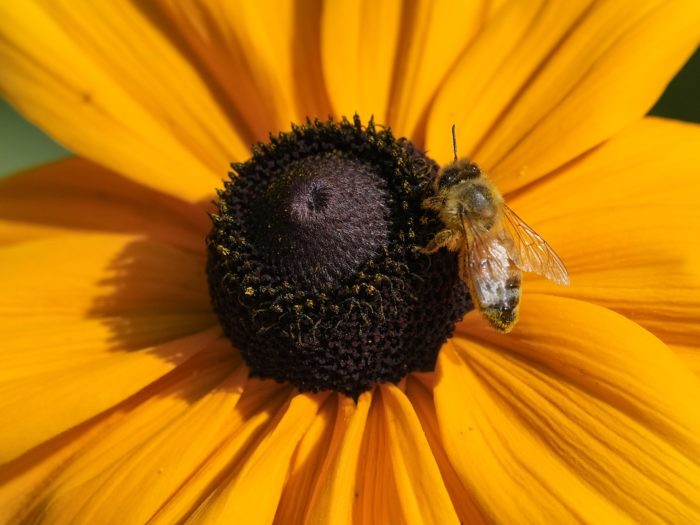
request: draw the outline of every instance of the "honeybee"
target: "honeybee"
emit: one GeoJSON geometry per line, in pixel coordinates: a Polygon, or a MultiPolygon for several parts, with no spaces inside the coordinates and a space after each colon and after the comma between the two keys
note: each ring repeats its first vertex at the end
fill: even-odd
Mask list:
{"type": "Polygon", "coordinates": [[[520,219],[505,203],[500,193],[478,166],[466,159],[458,159],[454,126],[452,127],[455,160],[441,168],[433,183],[433,195],[423,200],[422,207],[437,211],[444,226],[422,250],[427,253],[433,253],[442,247],[459,252],[459,276],[470,289],[472,300],[492,327],[503,333],[511,332],[518,319],[522,271],[538,273],[560,285],[569,285],[569,277],[565,265],[545,240],[520,219]]]}

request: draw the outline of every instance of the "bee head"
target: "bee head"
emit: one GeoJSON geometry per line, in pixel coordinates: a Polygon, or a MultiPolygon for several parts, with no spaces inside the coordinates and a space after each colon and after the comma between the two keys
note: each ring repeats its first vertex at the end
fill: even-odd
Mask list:
{"type": "Polygon", "coordinates": [[[436,192],[443,189],[452,187],[464,181],[481,177],[482,173],[479,167],[475,164],[466,159],[460,159],[442,167],[436,180],[436,192]]]}

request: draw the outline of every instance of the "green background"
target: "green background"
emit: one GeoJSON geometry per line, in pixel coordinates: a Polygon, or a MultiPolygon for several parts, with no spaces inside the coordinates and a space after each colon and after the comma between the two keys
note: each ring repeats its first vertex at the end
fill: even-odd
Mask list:
{"type": "MultiPolygon", "coordinates": [[[[0,99],[0,177],[30,166],[43,163],[69,155],[69,152],[57,144],[35,127],[26,121],[5,102],[0,99]]],[[[663,96],[652,110],[651,114],[700,123],[700,50],[694,55],[669,86],[663,96]]]]}

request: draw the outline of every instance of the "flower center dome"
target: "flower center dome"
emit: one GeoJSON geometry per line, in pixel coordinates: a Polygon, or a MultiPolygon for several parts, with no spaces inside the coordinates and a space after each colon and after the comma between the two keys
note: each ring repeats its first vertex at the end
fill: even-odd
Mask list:
{"type": "Polygon", "coordinates": [[[379,382],[396,382],[410,372],[433,370],[440,346],[453,332],[455,323],[471,308],[468,292],[458,276],[456,254],[443,250],[429,256],[419,251],[441,226],[435,215],[420,208],[424,193],[439,167],[404,139],[395,139],[388,129],[377,130],[371,121],[365,128],[357,117],[351,122],[312,122],[271,139],[269,144],[257,146],[250,161],[233,165],[234,172],[219,195],[218,208],[208,240],[208,277],[213,306],[226,334],[240,351],[254,376],[292,383],[301,391],[330,389],[355,397],[379,382]]]}

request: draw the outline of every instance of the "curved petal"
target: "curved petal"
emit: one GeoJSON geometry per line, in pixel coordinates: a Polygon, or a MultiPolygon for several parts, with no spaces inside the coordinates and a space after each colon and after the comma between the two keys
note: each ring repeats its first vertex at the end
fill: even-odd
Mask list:
{"type": "Polygon", "coordinates": [[[228,523],[239,520],[252,524],[268,524],[272,522],[289,469],[292,456],[300,440],[311,424],[328,394],[295,393],[270,423],[270,431],[262,440],[253,447],[243,462],[202,504],[187,521],[193,523],[228,523]]]}
{"type": "Polygon", "coordinates": [[[261,443],[266,441],[275,428],[269,424],[283,408],[292,394],[290,387],[271,381],[264,381],[249,379],[241,397],[234,409],[229,415],[219,433],[222,438],[200,465],[193,469],[184,482],[148,522],[156,524],[170,524],[184,521],[214,493],[223,489],[222,485],[232,473],[240,472],[245,466],[247,461],[261,443]]]}
{"type": "MultiPolygon", "coordinates": [[[[394,385],[382,385],[380,389],[386,429],[389,456],[399,502],[402,523],[429,524],[440,524],[460,523],[447,491],[436,462],[415,411],[407,397],[394,385]]],[[[394,515],[394,519],[400,519],[398,515],[394,515]]]]}
{"type": "Polygon", "coordinates": [[[0,312],[4,317],[45,319],[50,316],[70,315],[85,318],[112,317],[122,315],[211,314],[203,258],[139,236],[77,233],[6,246],[0,249],[0,288],[4,291],[0,296],[0,312]]]}
{"type": "Polygon", "coordinates": [[[372,399],[372,393],[364,393],[359,398],[357,404],[350,398],[339,394],[337,417],[326,458],[316,479],[313,491],[309,493],[305,521],[309,523],[352,523],[352,510],[355,503],[355,488],[362,441],[372,399]]]}
{"type": "Polygon", "coordinates": [[[204,348],[219,332],[209,307],[199,259],[170,247],[128,236],[75,235],[50,238],[6,246],[0,249],[0,287],[4,292],[0,300],[0,330],[3,334],[0,374],[3,428],[0,444],[0,461],[11,459],[42,441],[99,413],[136,392],[204,348]]]}
{"type": "Polygon", "coordinates": [[[309,496],[312,492],[315,481],[326,457],[332,437],[338,404],[337,394],[328,398],[300,442],[294,454],[287,482],[278,506],[274,522],[280,525],[303,523],[309,500],[309,496]]]}
{"type": "Polygon", "coordinates": [[[675,73],[696,48],[700,31],[700,5],[692,0],[667,1],[651,0],[640,3],[630,0],[623,2],[547,2],[547,3],[508,1],[491,21],[469,53],[465,54],[438,94],[428,124],[427,147],[438,160],[445,162],[451,159],[450,125],[456,123],[461,154],[472,158],[489,171],[504,192],[512,191],[550,172],[612,136],[627,125],[643,116],[652,106],[675,73]],[[498,42],[496,56],[490,41],[498,42]]]}
{"type": "Polygon", "coordinates": [[[43,441],[80,423],[115,405],[165,374],[174,367],[202,349],[218,335],[216,331],[208,330],[196,335],[175,339],[167,343],[155,344],[122,353],[98,347],[89,358],[84,358],[77,364],[65,361],[59,369],[32,373],[34,375],[0,380],[0,392],[2,396],[0,421],[4,429],[0,442],[0,461],[9,461],[43,441]]]}
{"type": "MultiPolygon", "coordinates": [[[[415,377],[421,374],[415,374],[407,380],[406,393],[415,410],[446,485],[455,510],[461,523],[479,525],[488,523],[487,518],[478,506],[472,494],[464,487],[445,450],[440,434],[433,396],[433,385],[427,386],[415,377]]],[[[429,377],[434,378],[434,374],[430,373],[429,377]]]]}
{"type": "Polygon", "coordinates": [[[553,46],[587,7],[588,2],[556,2],[548,3],[541,0],[505,1],[485,25],[473,44],[462,55],[439,88],[427,119],[426,146],[432,157],[443,164],[453,159],[452,142],[449,135],[452,124],[456,126],[457,145],[460,156],[473,157],[475,149],[495,123],[503,108],[516,94],[519,81],[523,83],[529,69],[535,68],[535,57],[542,57],[549,46],[553,46]],[[530,53],[525,53],[523,47],[531,38],[530,53]],[[510,75],[502,75],[503,68],[510,68],[510,75]],[[521,54],[521,60],[516,61],[510,57],[521,54]]]}
{"type": "Polygon", "coordinates": [[[373,116],[380,125],[386,122],[395,61],[399,40],[403,3],[398,0],[391,0],[386,2],[346,0],[325,2],[322,19],[322,40],[321,47],[325,77],[334,112],[337,117],[359,114],[364,121],[373,116]]]}
{"type": "Polygon", "coordinates": [[[211,223],[200,207],[139,185],[85,159],[70,158],[28,170],[0,180],[0,244],[30,240],[46,236],[69,233],[73,230],[132,233],[141,233],[175,246],[202,253],[204,249],[204,239],[211,223]]]}
{"type": "Polygon", "coordinates": [[[681,358],[688,368],[694,372],[698,376],[700,376],[700,349],[698,343],[693,344],[684,345],[674,344],[669,344],[669,347],[681,358]]]}
{"type": "Polygon", "coordinates": [[[652,331],[666,342],[700,349],[700,247],[695,240],[700,229],[700,180],[697,176],[697,167],[700,163],[700,126],[651,118],[630,126],[617,136],[568,166],[560,173],[542,180],[513,198],[510,205],[553,245],[569,267],[572,283],[568,288],[558,287],[538,279],[526,279],[527,290],[573,297],[598,303],[621,313],[652,331]]]}
{"type": "Polygon", "coordinates": [[[696,523],[700,517],[700,409],[695,401],[700,393],[700,383],[660,341],[630,321],[606,309],[575,300],[532,294],[525,296],[520,324],[507,337],[489,330],[475,314],[459,327],[461,335],[444,349],[439,359],[435,391],[436,409],[445,448],[463,483],[496,521],[538,521],[564,523],[576,520],[601,523],[650,522],[696,523]]]}
{"type": "Polygon", "coordinates": [[[25,493],[22,507],[16,509],[14,517],[24,522],[79,523],[112,523],[121,522],[144,523],[153,515],[221,440],[220,431],[226,427],[245,383],[247,371],[227,345],[217,345],[229,355],[208,351],[209,357],[183,367],[168,386],[129,409],[123,408],[124,417],[114,419],[109,426],[101,425],[101,431],[51,472],[45,472],[44,482],[36,486],[30,497],[25,493]]]}
{"type": "Polygon", "coordinates": [[[242,134],[237,123],[226,114],[207,84],[181,47],[160,30],[135,3],[122,0],[111,2],[29,0],[25,2],[3,2],[0,8],[0,60],[3,66],[0,76],[0,92],[31,120],[71,150],[143,184],[191,201],[198,201],[209,197],[225,175],[230,161],[247,159],[250,139],[242,134]]]}
{"type": "Polygon", "coordinates": [[[400,522],[398,515],[402,517],[400,503],[396,488],[391,461],[388,455],[389,444],[384,415],[384,409],[378,389],[376,386],[372,393],[372,398],[362,438],[362,442],[356,467],[355,496],[352,513],[343,518],[338,520],[338,523],[351,523],[361,525],[371,525],[377,523],[391,523],[393,519],[400,522]]]}
{"type": "Polygon", "coordinates": [[[331,113],[322,75],[319,44],[321,8],[321,0],[279,2],[270,0],[253,2],[242,0],[199,0],[192,2],[160,0],[150,14],[163,29],[186,48],[192,63],[200,66],[202,73],[221,96],[223,102],[235,116],[237,128],[246,130],[245,136],[252,141],[265,141],[269,133],[289,129],[291,122],[299,123],[308,116],[324,118],[331,113]]]}
{"type": "Polygon", "coordinates": [[[391,102],[386,123],[392,127],[398,136],[410,137],[420,147],[423,142],[421,124],[426,117],[429,104],[447,74],[458,58],[470,44],[490,15],[493,8],[490,2],[481,1],[441,0],[419,0],[404,3],[397,54],[394,65],[391,102]]]}

